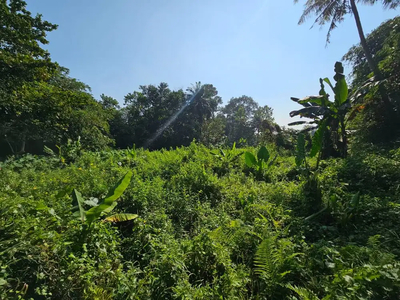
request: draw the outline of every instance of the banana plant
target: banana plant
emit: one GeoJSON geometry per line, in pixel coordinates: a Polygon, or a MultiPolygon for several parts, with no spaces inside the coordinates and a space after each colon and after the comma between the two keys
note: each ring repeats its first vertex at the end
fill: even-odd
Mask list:
{"type": "MultiPolygon", "coordinates": [[[[91,205],[94,206],[87,211],[84,209],[84,205],[89,203],[83,198],[81,193],[75,189],[73,189],[72,194],[73,215],[84,223],[86,223],[88,229],[90,229],[94,221],[100,219],[100,217],[109,214],[115,207],[119,198],[124,192],[128,186],[130,182],[133,173],[129,171],[110,189],[106,197],[98,203],[92,201],[91,205]]],[[[124,221],[133,220],[139,216],[135,214],[121,213],[119,214],[115,214],[104,218],[102,222],[120,222],[124,221]]]]}
{"type": "Polygon", "coordinates": [[[245,161],[246,165],[250,168],[256,168],[259,174],[261,174],[266,165],[267,167],[271,166],[276,159],[277,155],[271,160],[270,159],[270,154],[268,150],[265,146],[262,146],[259,150],[257,154],[257,158],[253,153],[246,151],[245,154],[245,161]],[[271,161],[268,163],[269,159],[271,161]]]}
{"type": "Polygon", "coordinates": [[[291,117],[299,116],[311,119],[311,121],[299,121],[288,124],[290,126],[296,125],[311,124],[315,125],[308,128],[304,131],[314,131],[312,142],[312,147],[310,155],[312,157],[325,151],[322,156],[325,157],[332,155],[332,150],[338,151],[343,158],[347,155],[347,139],[345,121],[345,117],[351,106],[348,96],[349,90],[345,78],[343,64],[337,61],[334,68],[335,74],[334,79],[336,82],[334,87],[328,78],[320,79],[320,90],[318,96],[309,96],[302,99],[292,97],[291,100],[305,107],[304,108],[290,112],[291,117]],[[334,101],[329,100],[330,95],[324,90],[327,83],[334,93],[334,101]]]}

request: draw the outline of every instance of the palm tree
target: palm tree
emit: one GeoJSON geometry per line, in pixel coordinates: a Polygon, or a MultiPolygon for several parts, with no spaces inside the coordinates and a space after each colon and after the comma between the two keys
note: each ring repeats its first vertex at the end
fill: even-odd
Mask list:
{"type": "Polygon", "coordinates": [[[197,82],[191,85],[192,86],[186,89],[187,95],[191,102],[190,103],[197,115],[199,115],[201,122],[212,117],[214,113],[217,109],[218,104],[222,103],[221,98],[217,96],[218,92],[214,86],[210,84],[201,84],[201,82],[197,82]]]}
{"type": "MultiPolygon", "coordinates": [[[[329,29],[327,35],[327,43],[329,43],[331,31],[338,26],[336,25],[343,21],[345,14],[352,13],[354,17],[360,39],[361,45],[365,53],[368,64],[376,79],[379,80],[383,79],[376,62],[374,60],[368,47],[365,37],[357,7],[356,0],[306,0],[304,11],[299,21],[299,24],[303,24],[310,15],[313,14],[317,15],[314,24],[317,23],[322,26],[330,22],[329,29]]],[[[400,4],[400,0],[380,0],[385,8],[395,9],[400,4]]],[[[372,5],[379,1],[377,0],[357,0],[359,2],[372,5]]],[[[298,0],[293,0],[296,4],[298,0]]]]}

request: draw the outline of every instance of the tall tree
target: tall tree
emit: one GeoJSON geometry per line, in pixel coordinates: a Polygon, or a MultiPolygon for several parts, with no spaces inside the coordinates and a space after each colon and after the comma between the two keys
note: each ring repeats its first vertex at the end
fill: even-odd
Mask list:
{"type": "MultiPolygon", "coordinates": [[[[86,85],[68,76],[65,70],[55,74],[54,79],[46,81],[35,81],[25,84],[9,95],[6,110],[1,110],[4,106],[0,106],[0,110],[3,112],[0,122],[0,142],[5,141],[11,151],[21,153],[28,151],[25,146],[45,143],[50,144],[62,144],[69,139],[75,140],[80,136],[83,147],[94,150],[106,147],[111,141],[108,135],[108,113],[87,91],[86,85]]],[[[42,151],[42,147],[37,151],[42,151]]]]}
{"type": "Polygon", "coordinates": [[[274,136],[277,132],[273,117],[272,115],[273,111],[268,105],[258,108],[254,113],[252,124],[255,130],[256,139],[258,144],[268,142],[274,142],[274,136]]]}
{"type": "Polygon", "coordinates": [[[195,97],[190,104],[191,107],[194,111],[199,117],[202,124],[206,120],[211,118],[216,111],[218,107],[218,105],[222,103],[222,99],[218,96],[218,92],[216,88],[211,84],[206,84],[202,85],[201,82],[197,82],[186,90],[189,99],[195,96],[195,97]]]}
{"type": "Polygon", "coordinates": [[[203,129],[207,130],[213,127],[206,126],[206,123],[213,124],[209,122],[214,115],[218,108],[218,105],[222,103],[222,99],[218,96],[218,92],[216,88],[211,84],[206,84],[202,85],[201,82],[197,82],[186,90],[189,103],[182,117],[186,119],[185,123],[189,126],[192,133],[192,139],[202,139],[203,135],[203,129]]]}
{"type": "Polygon", "coordinates": [[[0,88],[8,90],[14,90],[16,85],[21,85],[25,82],[40,79],[47,79],[51,77],[51,71],[56,68],[56,64],[51,62],[49,54],[41,45],[48,44],[46,37],[47,33],[56,29],[57,25],[51,23],[43,20],[41,15],[39,14],[34,17],[26,8],[26,2],[22,0],[0,0],[0,88]]]}
{"type": "Polygon", "coordinates": [[[390,110],[386,109],[379,100],[379,91],[376,86],[376,82],[371,81],[370,76],[370,72],[363,47],[359,44],[354,46],[344,55],[343,59],[350,63],[353,68],[351,75],[353,80],[351,84],[355,91],[353,99],[353,110],[350,115],[352,120],[351,125],[352,129],[356,129],[357,134],[355,135],[356,141],[371,143],[378,143],[394,141],[400,137],[400,16],[383,23],[367,36],[367,44],[385,79],[385,84],[392,105],[390,110]]]}
{"type": "MultiPolygon", "coordinates": [[[[336,25],[343,21],[346,14],[353,14],[362,46],[371,71],[373,71],[378,80],[383,78],[377,64],[374,60],[370,50],[367,44],[357,7],[356,0],[307,0],[304,11],[299,21],[299,24],[304,23],[309,16],[313,14],[318,15],[313,24],[325,25],[326,23],[330,23],[330,24],[327,36],[327,41],[329,43],[331,31],[338,26],[336,25]]],[[[394,9],[400,4],[400,0],[380,0],[385,8],[389,8],[394,9]]],[[[357,2],[360,2],[372,5],[379,1],[377,0],[358,0],[357,2]]],[[[296,4],[300,0],[294,0],[296,4]]]]}
{"type": "Polygon", "coordinates": [[[203,125],[201,133],[200,142],[209,147],[219,147],[225,144],[226,142],[225,127],[226,129],[226,118],[221,114],[219,114],[214,117],[206,121],[203,125]]]}
{"type": "Polygon", "coordinates": [[[232,98],[222,110],[222,112],[226,118],[226,135],[228,139],[228,144],[238,143],[240,139],[244,139],[250,144],[255,144],[255,132],[253,120],[255,113],[259,107],[258,103],[250,97],[246,96],[240,96],[242,97],[232,98]]]}
{"type": "MultiPolygon", "coordinates": [[[[125,147],[130,146],[134,143],[140,147],[149,147],[152,149],[167,148],[173,146],[188,145],[193,138],[192,133],[192,128],[187,126],[188,118],[186,118],[187,111],[184,109],[187,105],[187,98],[183,90],[171,91],[166,83],[161,83],[157,86],[152,85],[144,86],[140,86],[140,91],[136,91],[125,96],[126,112],[124,116],[126,119],[126,123],[130,129],[131,133],[125,137],[129,139],[124,142],[125,147]]],[[[117,144],[121,144],[117,137],[117,144]]]]}

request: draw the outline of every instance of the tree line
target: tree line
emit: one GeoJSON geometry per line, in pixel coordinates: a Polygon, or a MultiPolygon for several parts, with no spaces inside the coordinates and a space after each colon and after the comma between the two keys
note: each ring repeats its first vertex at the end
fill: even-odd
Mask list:
{"type": "Polygon", "coordinates": [[[0,79],[0,156],[29,152],[41,153],[44,145],[50,147],[80,138],[83,147],[90,150],[98,150],[110,147],[125,148],[134,146],[155,149],[184,146],[195,140],[211,146],[239,143],[254,145],[260,142],[283,137],[284,131],[275,123],[270,106],[260,106],[252,97],[244,96],[233,98],[224,106],[216,88],[211,84],[203,84],[197,82],[185,90],[171,90],[164,81],[158,85],[141,85],[137,91],[126,94],[122,108],[117,100],[109,96],[101,95],[100,99],[94,99],[89,86],[69,76],[69,70],[52,61],[48,52],[42,48],[41,44],[47,44],[46,34],[57,29],[57,25],[44,21],[41,15],[33,16],[27,11],[25,0],[1,1],[1,14],[5,21],[5,26],[1,28],[0,79]]]}
{"type": "MultiPolygon", "coordinates": [[[[79,138],[84,149],[99,150],[111,147],[124,148],[136,146],[155,149],[185,146],[195,140],[211,147],[238,145],[254,145],[270,142],[286,148],[291,148],[296,137],[296,130],[282,128],[274,121],[272,109],[267,105],[261,106],[252,98],[244,95],[232,98],[224,105],[215,85],[196,82],[185,90],[171,90],[164,81],[158,85],[142,85],[135,91],[126,94],[123,105],[110,96],[102,95],[97,100],[93,97],[89,86],[69,76],[69,70],[50,59],[50,54],[41,46],[48,43],[47,33],[57,29],[57,25],[44,21],[41,15],[33,16],[26,8],[26,2],[21,0],[0,1],[0,12],[4,25],[0,29],[0,156],[29,152],[41,154],[45,145],[51,148],[79,138]]],[[[352,105],[344,115],[347,128],[357,133],[350,137],[355,141],[378,143],[394,142],[400,135],[399,73],[400,43],[399,17],[384,23],[365,38],[359,25],[361,43],[351,48],[343,58],[353,66],[348,102],[352,105]]],[[[308,1],[300,23],[311,13],[316,13],[318,17],[315,22],[322,24],[331,20],[328,36],[345,14],[351,12],[356,16],[354,1],[335,2],[336,7],[322,1],[308,1]]],[[[399,1],[384,1],[384,5],[392,8],[396,7],[399,1]]],[[[337,129],[338,135],[344,137],[344,133],[337,129]]],[[[297,113],[302,117],[308,117],[303,113],[297,113]]]]}

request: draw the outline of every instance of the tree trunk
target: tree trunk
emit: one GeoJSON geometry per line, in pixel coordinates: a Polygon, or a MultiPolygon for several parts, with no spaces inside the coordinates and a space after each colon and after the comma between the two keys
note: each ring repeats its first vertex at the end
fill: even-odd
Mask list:
{"type": "Polygon", "coordinates": [[[11,144],[7,138],[7,136],[5,139],[10,148],[13,155],[15,154],[15,152],[11,144]]]}
{"type": "Polygon", "coordinates": [[[374,60],[373,61],[372,55],[368,46],[366,40],[362,26],[359,15],[355,0],[350,0],[352,12],[353,12],[358,32],[360,39],[361,45],[363,49],[369,66],[378,80],[379,80],[383,79],[378,67],[374,60]]]}
{"type": "Polygon", "coordinates": [[[19,153],[21,154],[25,153],[26,140],[24,138],[21,143],[21,147],[19,153]]]}
{"type": "MultiPolygon", "coordinates": [[[[360,39],[361,45],[363,49],[369,66],[372,72],[374,73],[376,82],[384,79],[379,69],[377,64],[374,60],[371,53],[366,40],[360,19],[360,18],[355,0],[350,0],[352,12],[353,12],[358,32],[360,39]]],[[[392,108],[389,98],[388,94],[384,85],[380,84],[379,87],[379,92],[386,107],[391,114],[392,108]]]]}
{"type": "Polygon", "coordinates": [[[22,134],[21,139],[21,146],[19,151],[18,154],[22,154],[25,153],[26,139],[26,131],[22,134]]]}

